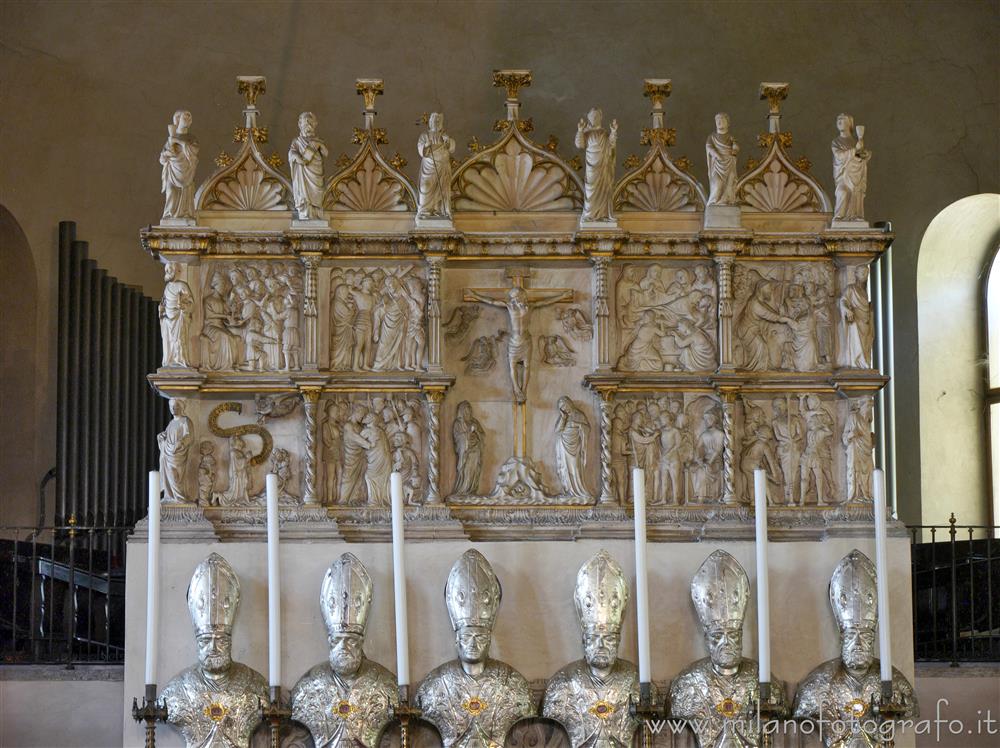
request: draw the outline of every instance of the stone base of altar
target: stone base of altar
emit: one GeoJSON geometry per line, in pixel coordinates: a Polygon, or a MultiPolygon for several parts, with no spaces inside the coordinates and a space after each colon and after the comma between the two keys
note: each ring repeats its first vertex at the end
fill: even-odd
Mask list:
{"type": "MultiPolygon", "coordinates": [[[[504,593],[490,654],[513,665],[538,687],[562,666],[581,656],[579,631],[571,598],[578,566],[603,547],[619,560],[629,579],[634,579],[633,545],[629,538],[585,538],[571,542],[481,542],[474,545],[490,560],[501,581],[504,593]]],[[[369,569],[376,588],[365,648],[368,656],[395,671],[391,547],[388,542],[364,542],[289,540],[282,545],[283,687],[289,690],[306,670],[327,658],[326,635],[318,603],[320,583],[330,562],[346,550],[354,553],[369,569]]],[[[771,544],[772,665],[776,676],[788,681],[790,693],[814,666],[838,654],[838,636],[828,600],[827,585],[836,563],[854,547],[874,558],[874,543],[871,534],[859,537],[831,537],[819,542],[775,542],[771,544]]],[[[233,637],[233,657],[267,675],[267,597],[265,545],[259,539],[210,542],[168,536],[165,525],[162,547],[159,687],[196,659],[194,637],[184,597],[194,567],[212,551],[225,555],[240,577],[243,595],[233,637]]],[[[754,543],[749,540],[706,540],[697,543],[653,542],[648,547],[653,677],[662,686],[705,651],[689,593],[690,580],[700,564],[717,547],[732,552],[754,581],[754,543]]],[[[459,538],[409,542],[407,553],[411,672],[414,682],[455,654],[442,592],[450,566],[472,544],[459,538]]],[[[138,534],[129,544],[126,589],[126,659],[123,713],[124,745],[142,745],[142,733],[130,715],[132,697],[142,695],[145,621],[146,543],[138,534]]],[[[888,559],[894,582],[891,588],[893,661],[911,681],[914,675],[909,542],[905,536],[890,537],[888,559]]],[[[621,656],[636,660],[634,589],[622,638],[621,656]]],[[[753,597],[746,616],[745,652],[756,657],[756,609],[753,597]]],[[[158,746],[179,746],[183,743],[168,726],[158,728],[158,746]]],[[[694,744],[686,738],[663,736],[655,744],[679,746],[694,744]]],[[[903,736],[898,746],[913,745],[911,736],[903,736]]]]}

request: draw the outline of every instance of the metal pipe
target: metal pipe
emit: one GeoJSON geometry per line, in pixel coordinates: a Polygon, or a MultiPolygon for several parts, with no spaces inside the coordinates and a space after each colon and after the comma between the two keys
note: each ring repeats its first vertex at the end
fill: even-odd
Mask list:
{"type": "MultiPolygon", "coordinates": [[[[137,467],[140,477],[148,468],[148,412],[145,401],[142,383],[144,376],[145,363],[148,357],[148,341],[145,333],[148,325],[148,309],[140,290],[136,290],[138,309],[138,328],[137,332],[138,354],[133,374],[135,386],[135,399],[138,409],[138,427],[133,437],[138,441],[137,467]]],[[[137,502],[137,519],[142,516],[141,506],[137,502]]],[[[137,497],[141,490],[137,484],[136,491],[137,497]]]]}
{"type": "Polygon", "coordinates": [[[121,419],[121,361],[124,332],[122,322],[122,285],[116,281],[112,287],[111,302],[112,346],[111,355],[109,397],[110,411],[109,419],[110,431],[109,494],[109,509],[107,522],[108,526],[117,525],[120,521],[120,505],[123,494],[121,490],[122,477],[121,473],[122,467],[120,442],[122,438],[121,419]],[[110,392],[113,387],[114,393],[110,392]]]}
{"type": "Polygon", "coordinates": [[[97,267],[92,273],[90,307],[91,312],[90,331],[90,355],[88,363],[89,375],[88,410],[90,426],[87,436],[89,444],[89,460],[87,494],[87,502],[77,520],[87,526],[94,526],[99,499],[99,492],[102,438],[100,416],[100,391],[101,332],[103,328],[101,292],[103,281],[107,274],[106,270],[97,267]]]}
{"type": "Polygon", "coordinates": [[[83,265],[87,255],[87,243],[80,241],[73,241],[71,247],[71,263],[69,285],[68,335],[67,390],[66,415],[66,476],[63,498],[55,524],[59,526],[65,524],[74,507],[80,472],[80,450],[78,425],[80,390],[80,365],[81,343],[80,329],[82,322],[82,316],[80,312],[83,271],[83,265]]]}
{"type": "Polygon", "coordinates": [[[128,456],[129,476],[129,503],[130,511],[127,523],[132,526],[141,517],[141,476],[138,462],[140,453],[138,439],[140,423],[140,410],[137,395],[138,391],[136,377],[139,366],[140,341],[137,334],[140,328],[139,301],[140,295],[134,287],[129,287],[130,318],[129,337],[132,342],[127,373],[129,391],[128,396],[130,404],[130,421],[125,440],[129,446],[128,456]]]}
{"type": "MultiPolygon", "coordinates": [[[[57,493],[55,515],[56,524],[62,522],[65,515],[68,493],[69,407],[69,376],[71,337],[70,333],[71,309],[71,279],[79,262],[72,247],[76,236],[76,222],[64,221],[59,224],[58,314],[57,329],[57,444],[56,448],[57,480],[57,493]]],[[[42,504],[43,513],[39,521],[39,526],[44,525],[44,504],[42,504]]]]}
{"type": "Polygon", "coordinates": [[[112,300],[112,289],[118,282],[113,278],[106,275],[101,280],[101,344],[100,377],[98,392],[100,411],[99,419],[100,425],[100,457],[98,489],[99,510],[96,514],[94,525],[104,525],[108,524],[109,508],[109,494],[111,478],[111,403],[112,397],[111,360],[113,341],[112,300]]]}
{"type": "Polygon", "coordinates": [[[79,336],[80,344],[79,369],[76,376],[80,384],[79,397],[77,405],[77,430],[79,472],[76,490],[72,503],[70,517],[78,520],[85,515],[89,495],[92,449],[90,438],[91,424],[90,399],[90,384],[92,373],[90,368],[91,356],[92,292],[96,265],[95,260],[87,259],[84,263],[81,277],[80,316],[79,336]]]}

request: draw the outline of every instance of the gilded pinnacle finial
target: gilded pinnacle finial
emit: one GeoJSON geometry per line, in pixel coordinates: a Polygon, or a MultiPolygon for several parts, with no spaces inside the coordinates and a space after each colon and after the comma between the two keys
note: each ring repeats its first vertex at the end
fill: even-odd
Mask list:
{"type": "Polygon", "coordinates": [[[532,74],[530,70],[524,69],[504,69],[502,70],[493,70],[493,87],[505,87],[507,94],[507,98],[511,100],[517,100],[519,89],[523,87],[529,87],[532,82],[532,74]]]}
{"type": "Polygon", "coordinates": [[[644,80],[643,95],[651,100],[655,109],[661,109],[664,101],[670,96],[672,89],[672,83],[671,79],[662,78],[648,78],[644,80]]]}
{"type": "Polygon", "coordinates": [[[238,93],[242,94],[245,98],[248,108],[255,108],[255,104],[258,96],[266,92],[266,77],[258,75],[242,75],[237,77],[238,87],[238,93]]]}
{"type": "Polygon", "coordinates": [[[780,102],[787,98],[789,86],[788,82],[762,82],[760,85],[760,99],[769,101],[769,114],[774,115],[780,114],[780,102]]]}
{"type": "Polygon", "coordinates": [[[360,78],[356,80],[356,88],[358,95],[363,96],[366,111],[374,111],[375,101],[376,96],[384,94],[384,80],[379,78],[360,78]]]}

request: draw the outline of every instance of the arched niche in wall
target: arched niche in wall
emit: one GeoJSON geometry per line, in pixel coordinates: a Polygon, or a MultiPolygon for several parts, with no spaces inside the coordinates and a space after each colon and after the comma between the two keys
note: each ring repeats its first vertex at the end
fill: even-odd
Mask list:
{"type": "Polygon", "coordinates": [[[36,413],[36,383],[38,379],[36,352],[37,279],[35,265],[27,239],[17,220],[4,206],[0,205],[0,265],[4,270],[3,280],[0,284],[0,483],[3,487],[0,503],[0,525],[26,525],[35,523],[35,505],[36,485],[40,476],[35,475],[36,413]]]}
{"type": "Polygon", "coordinates": [[[984,524],[990,521],[989,483],[984,394],[986,386],[984,312],[984,282],[1000,236],[1000,194],[981,194],[961,199],[941,211],[931,222],[923,237],[918,255],[917,290],[922,519],[925,524],[945,524],[953,511],[959,524],[984,524]]]}

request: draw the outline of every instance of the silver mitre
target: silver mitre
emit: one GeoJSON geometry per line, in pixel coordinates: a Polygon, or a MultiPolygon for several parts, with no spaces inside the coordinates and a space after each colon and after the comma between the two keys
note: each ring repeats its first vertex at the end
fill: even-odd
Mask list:
{"type": "Polygon", "coordinates": [[[620,566],[608,552],[602,549],[595,555],[581,566],[577,574],[574,595],[575,608],[582,628],[585,633],[620,633],[629,593],[625,576],[620,566]]]}
{"type": "Polygon", "coordinates": [[[218,633],[231,634],[235,617],[240,600],[240,585],[237,575],[225,558],[213,552],[196,567],[187,590],[187,602],[190,615],[197,634],[218,633]]]}
{"type": "Polygon", "coordinates": [[[452,567],[447,580],[445,590],[446,605],[452,626],[455,631],[464,626],[480,626],[492,629],[496,618],[502,595],[500,583],[489,562],[478,550],[470,549],[461,556],[452,567]]]}
{"type": "Polygon", "coordinates": [[[373,597],[373,583],[368,571],[359,559],[350,552],[343,554],[331,564],[324,577],[320,592],[320,606],[327,629],[331,635],[339,633],[354,633],[364,636],[373,597]]]}
{"type": "Polygon", "coordinates": [[[874,565],[866,555],[855,549],[842,559],[834,570],[829,587],[829,595],[835,618],[841,631],[851,627],[866,629],[875,629],[878,619],[876,572],[874,565]]]}
{"type": "Polygon", "coordinates": [[[749,597],[750,586],[747,574],[742,567],[732,555],[722,550],[715,550],[702,564],[691,581],[691,597],[701,624],[706,629],[717,626],[742,628],[749,597]]]}

